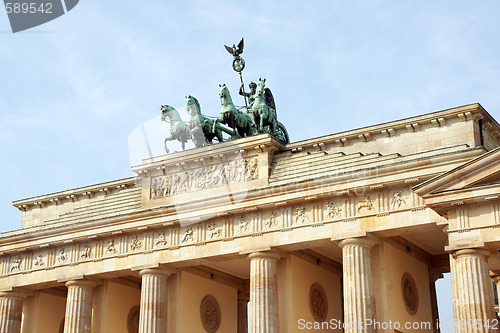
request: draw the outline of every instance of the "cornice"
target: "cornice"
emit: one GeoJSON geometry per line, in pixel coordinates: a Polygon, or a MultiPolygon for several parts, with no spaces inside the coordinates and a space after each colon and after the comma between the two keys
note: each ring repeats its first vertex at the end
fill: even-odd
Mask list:
{"type": "Polygon", "coordinates": [[[464,185],[470,177],[476,173],[481,171],[493,165],[499,164],[500,152],[500,147],[497,148],[470,160],[446,172],[440,174],[412,188],[417,194],[424,197],[441,192],[453,190],[460,190],[453,186],[459,183],[464,185]]]}
{"type": "MultiPolygon", "coordinates": [[[[266,209],[271,207],[321,199],[332,195],[339,196],[351,193],[357,193],[363,190],[374,190],[385,187],[404,185],[406,186],[412,182],[432,177],[447,165],[469,159],[479,152],[480,148],[470,148],[464,151],[446,153],[433,157],[433,167],[422,163],[421,159],[390,163],[372,168],[373,172],[369,172],[363,168],[345,173],[283,184],[272,185],[241,191],[246,197],[241,203],[228,209],[227,204],[227,194],[203,198],[195,201],[187,199],[183,202],[137,210],[133,212],[63,224],[39,225],[4,233],[0,239],[0,246],[3,250],[16,248],[28,239],[33,243],[46,243],[48,238],[58,239],[58,243],[87,239],[96,235],[103,236],[117,232],[130,233],[146,228],[176,225],[181,220],[194,222],[228,214],[246,213],[250,208],[266,209]],[[79,233],[78,239],[73,238],[75,231],[79,233]]],[[[237,192],[231,194],[237,196],[241,194],[237,192]]]]}
{"type": "Polygon", "coordinates": [[[376,135],[382,134],[386,137],[391,137],[401,130],[411,132],[419,131],[422,126],[426,124],[431,124],[436,127],[443,127],[447,126],[447,120],[457,118],[462,121],[477,120],[483,119],[483,124],[488,124],[486,127],[500,136],[500,126],[488,112],[478,103],[467,105],[417,116],[356,129],[319,137],[300,141],[288,144],[286,148],[295,151],[300,151],[309,147],[313,147],[319,150],[328,144],[334,143],[340,146],[344,146],[353,141],[363,141],[368,142],[376,135]]]}
{"type": "Polygon", "coordinates": [[[94,196],[99,193],[110,193],[114,191],[121,190],[126,188],[135,187],[135,178],[132,177],[88,186],[63,191],[34,197],[15,201],[12,202],[13,206],[22,211],[26,211],[34,207],[43,207],[47,205],[54,204],[58,205],[65,201],[76,201],[83,197],[89,198],[94,196]]]}

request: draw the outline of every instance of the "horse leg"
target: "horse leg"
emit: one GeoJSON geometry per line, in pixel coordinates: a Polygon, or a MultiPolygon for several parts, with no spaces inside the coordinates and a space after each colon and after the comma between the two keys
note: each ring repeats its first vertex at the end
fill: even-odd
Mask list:
{"type": "Polygon", "coordinates": [[[267,115],[265,111],[263,110],[262,114],[261,112],[260,122],[260,126],[261,132],[265,132],[264,122],[267,118],[267,115]]]}
{"type": "Polygon", "coordinates": [[[166,139],[165,137],[164,144],[164,148],[166,153],[169,153],[169,150],[167,146],[167,141],[171,141],[172,140],[171,137],[167,137],[166,139]]]}
{"type": "Polygon", "coordinates": [[[220,129],[216,129],[215,136],[217,137],[218,141],[218,142],[222,142],[224,141],[222,131],[220,129]]]}

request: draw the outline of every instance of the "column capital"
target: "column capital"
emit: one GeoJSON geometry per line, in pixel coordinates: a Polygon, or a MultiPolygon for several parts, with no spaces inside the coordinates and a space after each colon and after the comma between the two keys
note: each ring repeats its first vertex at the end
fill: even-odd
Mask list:
{"type": "Polygon", "coordinates": [[[370,248],[377,244],[379,242],[375,239],[370,237],[363,236],[365,237],[352,238],[348,238],[341,240],[338,244],[339,247],[342,248],[349,245],[356,245],[364,247],[368,247],[370,248]]]}
{"type": "Polygon", "coordinates": [[[474,257],[479,257],[486,260],[491,254],[492,254],[490,250],[477,248],[472,248],[470,249],[463,249],[457,250],[451,253],[454,259],[457,259],[461,257],[471,256],[474,257]]]}
{"type": "Polygon", "coordinates": [[[261,259],[271,259],[278,260],[282,257],[281,256],[277,251],[271,250],[269,251],[259,251],[248,254],[248,258],[251,260],[256,258],[261,259]]]}
{"type": "Polygon", "coordinates": [[[30,295],[26,292],[17,290],[12,290],[14,291],[1,291],[0,294],[0,298],[12,298],[24,300],[30,295]]]}
{"type": "Polygon", "coordinates": [[[89,280],[70,280],[72,281],[68,281],[65,283],[66,287],[74,286],[83,287],[88,287],[95,288],[97,285],[97,283],[93,281],[89,280]]]}
{"type": "Polygon", "coordinates": [[[239,301],[248,302],[250,299],[250,291],[242,291],[238,290],[237,295],[237,300],[239,301]]]}
{"type": "Polygon", "coordinates": [[[429,271],[428,269],[429,280],[433,283],[434,283],[439,279],[443,278],[444,277],[443,273],[439,270],[435,270],[431,269],[429,271]]]}
{"type": "Polygon", "coordinates": [[[142,277],[144,275],[163,275],[168,277],[176,272],[176,269],[164,267],[159,267],[161,268],[150,268],[144,269],[139,271],[139,275],[142,277]]]}

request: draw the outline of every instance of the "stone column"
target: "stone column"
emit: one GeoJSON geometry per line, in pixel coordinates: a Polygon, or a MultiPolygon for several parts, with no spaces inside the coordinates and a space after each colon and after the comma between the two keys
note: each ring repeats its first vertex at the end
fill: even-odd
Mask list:
{"type": "Polygon", "coordinates": [[[271,252],[256,252],[249,255],[250,263],[250,320],[249,325],[250,333],[279,333],[279,320],[277,274],[277,263],[280,257],[278,254],[271,252]]]}
{"type": "Polygon", "coordinates": [[[0,292],[0,333],[19,333],[21,328],[21,323],[23,306],[23,302],[27,295],[22,292],[18,292],[13,291],[9,292],[0,292]]]}
{"type": "Polygon", "coordinates": [[[433,331],[435,333],[441,333],[440,326],[438,325],[439,321],[439,316],[437,298],[436,288],[435,284],[437,280],[443,277],[442,273],[430,270],[429,271],[429,286],[431,302],[432,319],[433,331]]]}
{"type": "Polygon", "coordinates": [[[237,312],[238,320],[237,318],[238,324],[237,333],[248,333],[248,312],[249,292],[247,291],[240,291],[239,289],[238,294],[237,304],[238,306],[237,312]]]}
{"type": "Polygon", "coordinates": [[[454,260],[450,265],[452,277],[452,288],[454,289],[455,331],[460,333],[491,332],[497,332],[499,331],[490,327],[496,323],[495,318],[492,286],[488,268],[487,259],[490,254],[490,251],[479,249],[466,249],[456,251],[452,253],[454,260]]]}
{"type": "Polygon", "coordinates": [[[343,260],[343,284],[344,306],[344,322],[346,325],[345,333],[370,333],[375,332],[373,325],[363,325],[370,321],[374,322],[376,318],[375,313],[375,305],[372,273],[371,268],[371,258],[370,251],[372,247],[376,242],[363,236],[362,238],[343,239],[338,245],[342,248],[343,260]]]}
{"type": "Polygon", "coordinates": [[[66,306],[64,329],[64,333],[91,333],[92,311],[92,298],[93,290],[97,285],[95,282],[86,280],[75,280],[66,282],[66,284],[68,291],[66,306]]]}
{"type": "Polygon", "coordinates": [[[167,279],[172,273],[172,271],[165,269],[144,269],[139,272],[142,278],[140,309],[139,326],[139,333],[167,333],[167,279]]]}
{"type": "MultiPolygon", "coordinates": [[[[498,301],[498,304],[500,305],[500,275],[497,275],[492,278],[493,281],[496,285],[496,293],[497,291],[496,297],[498,301]]],[[[496,310],[497,314],[497,316],[500,311],[500,306],[499,306],[497,306],[495,310],[496,310]]],[[[494,297],[495,299],[495,294],[494,297]]]]}

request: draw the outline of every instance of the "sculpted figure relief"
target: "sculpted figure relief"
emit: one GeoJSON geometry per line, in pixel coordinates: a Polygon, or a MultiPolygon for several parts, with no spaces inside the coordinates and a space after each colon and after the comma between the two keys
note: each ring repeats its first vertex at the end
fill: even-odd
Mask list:
{"type": "Polygon", "coordinates": [[[249,221],[246,220],[245,215],[244,217],[243,215],[239,217],[239,227],[240,233],[245,232],[247,232],[249,229],[249,221]]]}
{"type": "Polygon", "coordinates": [[[199,168],[152,178],[151,181],[150,198],[153,199],[161,198],[170,195],[176,195],[188,192],[203,190],[235,183],[248,181],[258,179],[259,175],[258,162],[256,158],[250,160],[238,158],[231,161],[214,165],[210,165],[199,168]]]}
{"type": "Polygon", "coordinates": [[[88,259],[92,258],[92,246],[88,245],[84,245],[83,248],[84,249],[80,251],[80,258],[84,259],[88,259]]]}
{"type": "Polygon", "coordinates": [[[192,228],[187,228],[184,233],[183,237],[181,239],[181,243],[183,243],[187,241],[193,241],[194,239],[194,233],[192,228]]]}
{"type": "Polygon", "coordinates": [[[64,248],[63,248],[59,250],[59,254],[58,255],[57,260],[59,263],[63,263],[67,261],[68,259],[68,254],[66,253],[64,248]]]}
{"type": "Polygon", "coordinates": [[[305,211],[305,207],[300,207],[296,209],[296,217],[295,222],[298,223],[304,223],[309,221],[309,219],[306,214],[305,211]]]}
{"type": "Polygon", "coordinates": [[[19,257],[13,260],[11,266],[11,272],[15,271],[19,271],[21,270],[21,266],[23,261],[23,257],[19,256],[19,257]]]}
{"type": "Polygon", "coordinates": [[[39,254],[41,255],[38,255],[34,263],[35,266],[43,266],[45,265],[44,260],[44,259],[43,255],[39,254]]]}
{"type": "Polygon", "coordinates": [[[117,251],[114,244],[114,240],[111,240],[107,242],[106,247],[106,253],[116,254],[117,251]]]}
{"type": "Polygon", "coordinates": [[[83,259],[88,259],[92,257],[92,247],[89,245],[84,245],[83,248],[80,253],[80,257],[83,259]]]}
{"type": "Polygon", "coordinates": [[[217,331],[220,325],[221,319],[221,314],[220,307],[216,299],[212,295],[207,295],[202,301],[200,305],[200,318],[205,331],[209,333],[213,333],[217,331]]]}
{"type": "Polygon", "coordinates": [[[401,191],[393,193],[393,197],[391,203],[391,208],[394,209],[401,208],[401,207],[406,205],[406,203],[402,196],[402,192],[401,191]]]}
{"type": "Polygon", "coordinates": [[[375,209],[373,205],[373,200],[370,199],[370,197],[366,196],[364,200],[358,203],[358,212],[361,212],[362,209],[366,209],[366,210],[370,211],[375,209]]]}
{"type": "Polygon", "coordinates": [[[269,228],[271,228],[273,226],[277,226],[278,224],[277,219],[278,221],[278,216],[276,212],[272,212],[270,217],[269,220],[264,224],[269,228]]]}
{"type": "Polygon", "coordinates": [[[136,250],[140,249],[142,247],[142,243],[139,239],[138,235],[134,235],[131,242],[130,246],[131,250],[135,251],[136,250]]]}
{"type": "Polygon", "coordinates": [[[158,237],[155,243],[156,246],[166,246],[167,244],[166,236],[166,232],[164,231],[162,231],[158,233],[158,237]]]}
{"type": "Polygon", "coordinates": [[[209,232],[209,237],[210,239],[217,238],[222,236],[222,230],[216,228],[216,224],[215,223],[211,223],[207,225],[207,228],[209,232]]]}
{"type": "Polygon", "coordinates": [[[333,202],[329,202],[326,204],[327,210],[327,214],[329,218],[341,217],[342,209],[338,207],[337,208],[333,202]]]}

